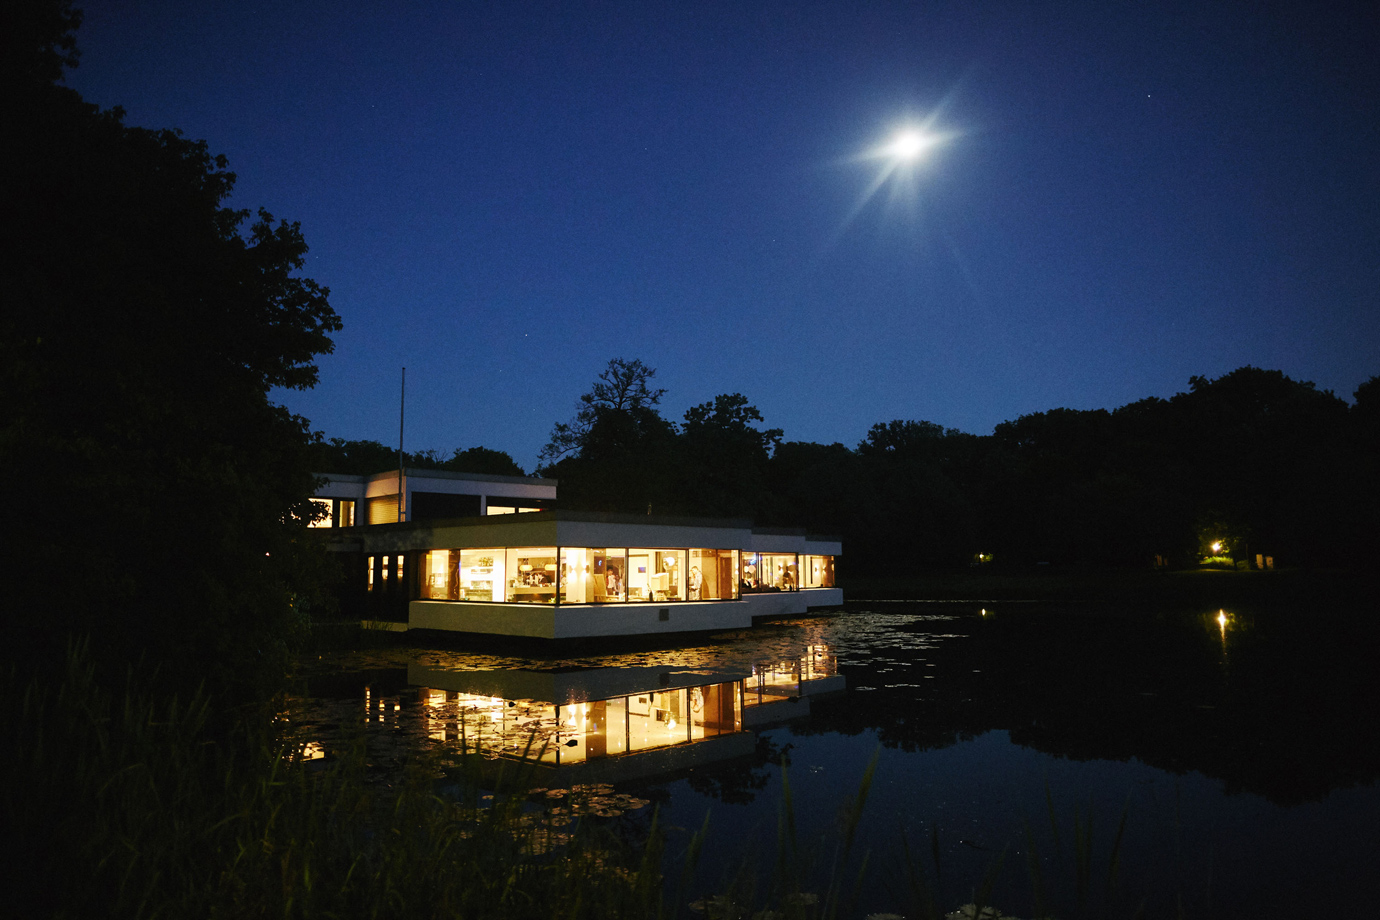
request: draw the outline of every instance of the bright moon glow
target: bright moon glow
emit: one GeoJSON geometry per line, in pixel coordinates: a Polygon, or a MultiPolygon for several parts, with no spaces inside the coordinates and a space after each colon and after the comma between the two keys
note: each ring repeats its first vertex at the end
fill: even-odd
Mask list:
{"type": "Polygon", "coordinates": [[[886,185],[891,184],[893,200],[915,199],[918,175],[924,171],[920,164],[922,155],[936,147],[947,143],[956,136],[950,132],[935,132],[930,126],[937,116],[932,116],[922,124],[900,130],[890,141],[874,147],[852,158],[854,162],[879,161],[878,172],[862,192],[849,212],[843,219],[834,234],[833,241],[837,241],[867,205],[886,185]]]}
{"type": "Polygon", "coordinates": [[[908,160],[916,157],[931,145],[932,141],[917,131],[908,131],[901,134],[891,145],[890,151],[894,157],[908,160]]]}

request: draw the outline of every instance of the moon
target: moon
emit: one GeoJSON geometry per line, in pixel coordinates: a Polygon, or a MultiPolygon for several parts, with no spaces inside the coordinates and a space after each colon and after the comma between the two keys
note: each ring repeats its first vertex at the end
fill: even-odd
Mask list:
{"type": "Polygon", "coordinates": [[[901,133],[893,142],[890,147],[890,153],[898,159],[911,160],[918,156],[933,144],[932,140],[919,131],[909,130],[901,133]]]}

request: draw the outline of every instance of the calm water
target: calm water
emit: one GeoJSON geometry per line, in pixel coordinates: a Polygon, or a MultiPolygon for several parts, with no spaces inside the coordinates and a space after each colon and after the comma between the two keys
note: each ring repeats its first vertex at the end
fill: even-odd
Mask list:
{"type": "MultiPolygon", "coordinates": [[[[1035,877],[1063,917],[1079,916],[1079,854],[1089,854],[1084,916],[1129,915],[1143,902],[1151,916],[1242,917],[1308,917],[1374,910],[1380,898],[1380,694],[1372,684],[1377,631],[1373,616],[1339,610],[1192,610],[1136,617],[1031,604],[871,603],[822,618],[794,620],[717,636],[677,649],[531,658],[422,647],[350,654],[316,663],[296,712],[305,734],[329,751],[351,724],[367,719],[373,761],[382,774],[419,745],[478,746],[493,756],[535,731],[546,740],[551,785],[603,782],[659,806],[675,852],[710,815],[710,841],[699,869],[700,894],[724,890],[726,874],[748,863],[770,868],[781,810],[784,766],[793,796],[798,839],[807,852],[832,853],[840,804],[854,792],[875,754],[876,772],[857,843],[872,855],[858,911],[905,910],[903,839],[938,890],[938,907],[954,910],[992,873],[995,903],[1017,916],[1031,916],[1035,877]],[[1115,883],[1108,885],[1113,849],[1119,853],[1115,883]]],[[[648,806],[617,818],[635,827],[651,818],[648,806]]]]}

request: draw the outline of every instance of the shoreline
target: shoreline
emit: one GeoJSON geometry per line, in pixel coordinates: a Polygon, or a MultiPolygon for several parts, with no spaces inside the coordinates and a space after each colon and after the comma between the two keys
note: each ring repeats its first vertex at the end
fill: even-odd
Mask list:
{"type": "Polygon", "coordinates": [[[850,577],[840,580],[846,604],[879,601],[1063,604],[1122,608],[1129,612],[1164,606],[1227,606],[1245,604],[1274,607],[1303,605],[1313,609],[1330,604],[1363,605],[1371,610],[1380,607],[1380,577],[1349,571],[1287,569],[1261,572],[1208,569],[1161,571],[1068,568],[1041,570],[928,572],[906,577],[850,577]]]}

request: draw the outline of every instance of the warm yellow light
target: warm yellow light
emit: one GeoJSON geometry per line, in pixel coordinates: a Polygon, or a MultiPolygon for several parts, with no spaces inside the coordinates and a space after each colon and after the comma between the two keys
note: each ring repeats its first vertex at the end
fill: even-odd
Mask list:
{"type": "Polygon", "coordinates": [[[1218,553],[1222,550],[1222,545],[1221,541],[1216,541],[1210,546],[1214,553],[1218,553]]]}
{"type": "Polygon", "coordinates": [[[1227,621],[1227,619],[1223,610],[1219,610],[1219,615],[1217,619],[1220,627],[1225,628],[1227,621]]]}

